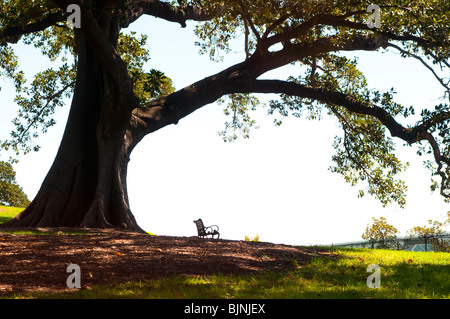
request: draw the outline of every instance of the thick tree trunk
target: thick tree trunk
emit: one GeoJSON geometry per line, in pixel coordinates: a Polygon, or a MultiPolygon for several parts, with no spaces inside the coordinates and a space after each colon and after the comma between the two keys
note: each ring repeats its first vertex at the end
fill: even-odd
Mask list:
{"type": "MultiPolygon", "coordinates": [[[[106,228],[113,227],[142,232],[130,210],[126,184],[127,168],[130,154],[134,145],[130,131],[128,130],[131,114],[130,108],[124,104],[120,91],[108,75],[97,56],[84,37],[80,34],[77,82],[65,132],[55,160],[34,200],[25,210],[8,223],[0,225],[0,227],[75,227],[106,228]]],[[[117,36],[112,34],[109,38],[115,41],[117,36]]],[[[114,25],[108,27],[113,31],[114,25]]]]}

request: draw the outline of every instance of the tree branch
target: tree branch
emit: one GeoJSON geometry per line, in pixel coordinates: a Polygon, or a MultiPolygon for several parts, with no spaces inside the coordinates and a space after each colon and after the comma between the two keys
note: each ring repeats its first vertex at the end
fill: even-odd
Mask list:
{"type": "Polygon", "coordinates": [[[297,96],[311,99],[325,103],[339,105],[354,113],[372,116],[378,119],[390,132],[393,137],[397,137],[411,144],[422,139],[417,133],[423,128],[420,125],[415,128],[405,128],[394,119],[387,111],[382,108],[363,101],[359,101],[353,97],[340,92],[332,91],[321,88],[314,88],[303,85],[297,83],[277,80],[256,80],[246,86],[241,85],[241,93],[268,93],[285,94],[293,96],[297,96]]]}
{"type": "MultiPolygon", "coordinates": [[[[435,47],[443,44],[438,41],[430,41],[420,37],[410,34],[406,33],[401,35],[390,32],[383,31],[379,31],[376,29],[371,29],[364,23],[358,23],[350,21],[344,19],[344,16],[322,15],[318,17],[317,24],[321,24],[338,27],[348,27],[352,29],[361,30],[369,30],[393,40],[404,41],[411,41],[415,42],[421,46],[425,48],[435,47]]],[[[361,11],[358,12],[361,13],[361,11]]]]}
{"type": "Polygon", "coordinates": [[[204,79],[172,94],[155,100],[146,107],[136,108],[132,113],[141,120],[138,124],[144,124],[143,130],[145,135],[167,125],[176,123],[182,118],[203,106],[213,102],[224,95],[234,93],[262,93],[285,94],[307,98],[331,104],[339,105],[354,113],[372,116],[378,119],[390,132],[393,137],[398,137],[411,144],[423,139],[419,134],[425,128],[420,125],[414,128],[405,128],[400,124],[384,109],[366,102],[359,101],[351,96],[342,93],[319,88],[314,88],[291,82],[276,80],[254,80],[248,77],[247,63],[241,63],[222,72],[204,79]]]}
{"type": "Polygon", "coordinates": [[[63,88],[51,95],[43,98],[46,102],[46,103],[41,109],[34,117],[23,132],[22,132],[18,138],[18,140],[21,144],[23,142],[23,138],[27,135],[28,131],[35,125],[49,106],[52,101],[56,98],[62,95],[68,89],[75,86],[76,81],[71,81],[63,87],[63,88]]]}
{"type": "Polygon", "coordinates": [[[241,14],[245,23],[249,26],[256,38],[257,38],[258,42],[261,40],[261,37],[254,24],[243,3],[242,4],[242,0],[236,0],[242,11],[241,14]]]}
{"type": "Polygon", "coordinates": [[[44,30],[49,27],[57,23],[65,20],[67,16],[65,12],[58,12],[49,14],[42,19],[36,22],[20,26],[16,26],[7,28],[0,33],[0,42],[17,43],[21,37],[21,36],[32,33],[44,30]]]}
{"type": "Polygon", "coordinates": [[[450,87],[446,84],[444,83],[443,79],[438,76],[432,67],[428,64],[419,56],[411,53],[405,50],[404,50],[398,46],[388,42],[388,46],[392,47],[396,49],[402,53],[406,55],[414,58],[421,62],[434,76],[438,81],[445,89],[447,93],[449,96],[449,101],[450,99],[450,87]]]}
{"type": "MultiPolygon", "coordinates": [[[[357,11],[349,13],[339,16],[335,16],[328,14],[319,14],[305,21],[292,29],[287,31],[280,34],[275,35],[271,37],[267,37],[271,30],[274,26],[269,27],[265,33],[264,40],[262,44],[264,48],[268,48],[273,45],[277,43],[282,43],[292,39],[298,38],[305,33],[310,30],[314,26],[322,24],[338,26],[346,26],[358,29],[370,30],[366,24],[356,23],[349,21],[345,20],[347,17],[359,14],[365,14],[367,11],[357,11]]],[[[279,22],[275,22],[274,25],[283,21],[283,17],[279,22]]]]}
{"type": "Polygon", "coordinates": [[[446,198],[450,198],[450,194],[445,192],[446,190],[445,184],[446,184],[448,178],[446,174],[442,171],[443,167],[443,162],[450,167],[450,158],[442,155],[438,144],[432,134],[427,131],[420,132],[420,136],[424,139],[428,141],[433,151],[433,154],[438,167],[436,174],[441,177],[441,181],[440,194],[446,198]]]}
{"type": "MultiPolygon", "coordinates": [[[[315,41],[311,44],[301,44],[289,46],[278,52],[261,53],[260,55],[254,55],[246,61],[231,67],[215,75],[208,77],[170,95],[155,100],[146,107],[135,108],[133,112],[137,135],[145,135],[169,124],[177,123],[180,119],[207,104],[214,102],[223,95],[235,93],[282,93],[288,86],[292,87],[293,83],[281,81],[277,82],[268,82],[254,81],[257,77],[268,71],[306,57],[332,51],[347,50],[374,50],[385,43],[382,39],[372,39],[362,36],[358,36],[353,39],[338,43],[336,37],[323,38],[315,41]],[[252,87],[255,83],[258,87],[252,87]]],[[[314,99],[321,99],[321,93],[327,93],[331,96],[329,91],[323,92],[319,89],[315,89],[314,99]]],[[[312,94],[305,86],[305,93],[312,94]]],[[[293,94],[299,93],[296,86],[293,94]]],[[[380,117],[389,115],[385,111],[380,117]]],[[[401,130],[399,127],[399,135],[401,130]]]]}
{"type": "Polygon", "coordinates": [[[380,107],[356,99],[348,95],[339,92],[331,91],[325,89],[308,87],[297,83],[275,80],[255,80],[246,87],[241,84],[239,93],[276,93],[313,99],[325,103],[339,105],[354,113],[372,116],[379,120],[389,131],[392,137],[397,137],[410,144],[423,140],[428,141],[433,151],[434,157],[438,167],[437,173],[441,178],[441,187],[440,192],[443,197],[450,198],[450,194],[445,192],[445,184],[448,178],[446,174],[442,171],[443,163],[450,166],[450,159],[441,153],[438,143],[428,129],[431,126],[426,122],[419,124],[412,128],[407,128],[398,123],[387,111],[380,107]]]}
{"type": "Polygon", "coordinates": [[[284,22],[289,18],[289,15],[283,15],[268,27],[264,33],[262,37],[263,40],[266,40],[269,36],[270,34],[273,30],[284,22]]]}
{"type": "Polygon", "coordinates": [[[369,29],[366,23],[359,23],[346,20],[348,17],[360,14],[366,14],[366,11],[356,11],[338,16],[327,14],[319,14],[307,20],[295,27],[285,32],[269,37],[267,31],[260,44],[260,45],[263,50],[267,50],[271,46],[277,43],[284,43],[289,40],[301,37],[313,27],[317,25],[325,25],[337,27],[346,27],[357,30],[365,30],[370,31],[390,39],[400,41],[412,41],[425,48],[433,48],[442,45],[442,43],[438,41],[430,41],[411,34],[405,34],[399,35],[391,32],[379,31],[376,29],[369,29]]]}
{"type": "Polygon", "coordinates": [[[216,10],[216,12],[210,13],[201,8],[192,6],[174,6],[166,2],[155,0],[133,0],[128,4],[129,8],[130,16],[128,20],[124,25],[124,28],[138,19],[143,15],[149,15],[167,20],[167,21],[179,23],[183,28],[186,27],[186,20],[203,21],[211,20],[212,18],[221,14],[225,8],[225,6],[216,10]]]}
{"type": "Polygon", "coordinates": [[[219,73],[208,77],[171,94],[156,99],[144,107],[135,108],[132,113],[133,116],[130,125],[134,138],[138,141],[148,134],[170,124],[177,124],[179,120],[208,104],[212,103],[224,95],[234,93],[239,91],[240,79],[247,78],[249,73],[246,71],[248,66],[247,62],[242,62],[219,73]]]}
{"type": "Polygon", "coordinates": [[[286,44],[283,49],[275,52],[270,52],[261,50],[257,50],[249,60],[251,64],[253,77],[256,78],[266,72],[288,64],[302,59],[306,57],[317,56],[323,53],[342,51],[354,51],[359,50],[374,51],[381,47],[386,47],[388,38],[381,36],[377,38],[372,38],[362,35],[355,35],[352,39],[342,38],[336,35],[317,39],[311,42],[295,44],[286,44]]]}

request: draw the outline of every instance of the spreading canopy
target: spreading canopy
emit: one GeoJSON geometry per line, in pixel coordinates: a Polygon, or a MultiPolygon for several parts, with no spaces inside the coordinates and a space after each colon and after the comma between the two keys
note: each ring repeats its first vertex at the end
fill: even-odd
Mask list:
{"type": "Polygon", "coordinates": [[[269,102],[268,113],[275,116],[275,124],[281,124],[281,119],[289,115],[314,119],[324,113],[337,118],[343,133],[336,137],[332,171],[340,174],[351,184],[363,183],[369,192],[385,204],[395,202],[404,206],[406,185],[397,176],[407,168],[395,155],[395,138],[403,140],[405,144],[418,146],[418,155],[431,154],[425,163],[437,178],[431,185],[432,189],[439,189],[442,196],[450,200],[450,131],[448,127],[450,91],[449,85],[450,55],[450,0],[384,0],[377,3],[381,11],[381,24],[379,28],[369,27],[367,7],[372,2],[359,0],[230,0],[188,0],[170,1],[146,0],[59,0],[7,1],[0,3],[0,70],[2,75],[11,79],[18,94],[16,100],[20,108],[10,140],[2,141],[1,147],[19,154],[40,148],[35,142],[39,134],[55,124],[53,114],[66,98],[71,96],[77,82],[78,46],[80,37],[85,37],[114,83],[123,100],[124,112],[131,112],[129,126],[133,143],[137,143],[145,136],[167,125],[173,124],[205,105],[219,100],[226,104],[224,113],[230,117],[222,134],[225,140],[233,140],[239,131],[246,137],[255,125],[250,113],[261,106],[255,94],[266,93],[279,94],[279,100],[269,102]],[[145,14],[185,26],[189,21],[196,24],[195,29],[200,53],[218,62],[238,44],[245,53],[241,62],[184,88],[175,90],[170,80],[159,70],[142,70],[149,57],[145,36],[133,33],[126,35],[121,32],[145,14]],[[436,84],[442,88],[442,98],[439,104],[422,109],[397,103],[394,97],[396,91],[381,92],[369,89],[364,74],[358,70],[357,61],[343,56],[340,52],[357,51],[382,51],[388,49],[396,50],[403,58],[418,60],[436,79],[436,84]],[[27,83],[14,51],[17,42],[35,46],[56,65],[35,75],[33,81],[27,83]],[[296,65],[301,72],[286,79],[260,79],[264,73],[289,64],[296,65]],[[120,32],[117,47],[112,45],[99,22],[102,15],[117,22],[118,28],[110,33],[120,32]],[[69,14],[65,11],[70,4],[77,4],[81,9],[81,28],[71,28],[65,23],[69,14]],[[407,118],[414,115],[416,123],[408,124],[407,118]]]}

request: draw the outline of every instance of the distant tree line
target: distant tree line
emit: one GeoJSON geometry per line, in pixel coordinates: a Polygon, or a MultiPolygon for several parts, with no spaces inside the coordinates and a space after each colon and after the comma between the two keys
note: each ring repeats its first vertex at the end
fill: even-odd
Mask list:
{"type": "MultiPolygon", "coordinates": [[[[412,238],[420,238],[424,240],[425,246],[426,251],[429,244],[431,246],[433,251],[450,252],[450,242],[442,237],[445,233],[443,227],[450,224],[450,212],[447,212],[447,217],[443,222],[428,220],[427,225],[421,226],[415,226],[406,233],[412,238]]],[[[365,231],[362,235],[362,239],[370,241],[373,249],[376,242],[378,248],[391,248],[398,244],[397,235],[400,232],[393,226],[388,223],[385,217],[380,217],[379,219],[372,217],[373,223],[370,225],[368,224],[365,231]]]]}

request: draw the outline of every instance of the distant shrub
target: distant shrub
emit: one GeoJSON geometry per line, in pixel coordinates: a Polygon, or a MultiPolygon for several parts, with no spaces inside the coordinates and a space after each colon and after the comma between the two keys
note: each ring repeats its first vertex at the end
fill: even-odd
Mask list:
{"type": "Polygon", "coordinates": [[[245,241],[259,242],[260,240],[260,236],[257,234],[256,236],[250,239],[250,237],[246,235],[245,237],[245,241]]]}

